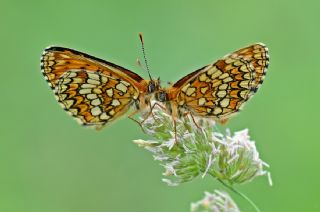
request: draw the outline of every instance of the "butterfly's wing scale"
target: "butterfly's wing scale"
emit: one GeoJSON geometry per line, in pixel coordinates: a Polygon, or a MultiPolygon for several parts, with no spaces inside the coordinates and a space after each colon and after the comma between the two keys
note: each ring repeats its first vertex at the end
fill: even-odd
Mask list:
{"type": "Polygon", "coordinates": [[[41,68],[44,76],[55,93],[57,100],[62,104],[63,108],[83,124],[92,126],[99,128],[105,124],[115,119],[125,113],[134,102],[138,100],[140,93],[145,92],[147,88],[146,83],[140,76],[124,68],[111,63],[78,51],[61,47],[49,47],[44,52],[41,59],[41,68]]]}
{"type": "Polygon", "coordinates": [[[255,93],[262,82],[268,66],[268,49],[262,44],[256,44],[244,48],[227,55],[213,64],[204,67],[184,77],[173,85],[168,91],[169,100],[176,102],[179,108],[189,111],[194,115],[206,117],[212,117],[218,120],[222,120],[226,119],[238,111],[249,98],[255,93]]]}

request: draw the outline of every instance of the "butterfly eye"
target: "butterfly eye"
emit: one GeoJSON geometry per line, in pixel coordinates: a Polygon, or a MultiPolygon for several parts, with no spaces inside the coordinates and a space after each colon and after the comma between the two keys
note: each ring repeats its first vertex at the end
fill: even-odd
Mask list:
{"type": "Polygon", "coordinates": [[[156,89],[156,86],[154,81],[150,81],[149,85],[148,86],[148,91],[149,93],[153,93],[156,89]]]}
{"type": "Polygon", "coordinates": [[[158,92],[156,97],[158,101],[163,102],[167,101],[167,95],[165,91],[160,91],[159,94],[158,92]]]}

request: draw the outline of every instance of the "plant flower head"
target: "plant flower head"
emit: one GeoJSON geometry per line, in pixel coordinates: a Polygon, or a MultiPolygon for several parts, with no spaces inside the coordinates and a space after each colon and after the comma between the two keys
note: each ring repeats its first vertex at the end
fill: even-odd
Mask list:
{"type": "Polygon", "coordinates": [[[247,129],[232,134],[228,129],[224,134],[219,132],[214,122],[207,119],[201,119],[196,121],[200,128],[196,127],[191,116],[189,115],[176,120],[176,133],[174,130],[173,118],[168,114],[159,106],[155,106],[152,112],[154,114],[147,117],[142,124],[143,129],[146,133],[154,138],[154,140],[135,140],[134,142],[152,153],[155,160],[159,160],[165,169],[163,181],[171,185],[177,185],[184,182],[190,181],[199,176],[204,176],[209,175],[230,185],[248,182],[259,176],[269,174],[263,169],[269,166],[259,158],[259,154],[253,141],[251,141],[247,129]],[[175,141],[175,132],[178,139],[175,141]]]}
{"type": "Polygon", "coordinates": [[[241,212],[236,204],[226,192],[215,190],[214,193],[205,192],[205,197],[197,202],[193,203],[191,203],[191,212],[241,212]]]}

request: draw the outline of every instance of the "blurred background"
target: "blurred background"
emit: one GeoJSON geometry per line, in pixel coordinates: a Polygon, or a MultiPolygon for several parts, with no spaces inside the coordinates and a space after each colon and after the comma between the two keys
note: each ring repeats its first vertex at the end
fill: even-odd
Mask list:
{"type": "MultiPolygon", "coordinates": [[[[127,1],[122,0],[62,1],[36,1],[0,0],[1,83],[0,138],[0,211],[13,212],[66,212],[145,211],[164,212],[189,211],[190,203],[203,197],[203,192],[221,188],[220,184],[209,177],[183,184],[177,187],[169,187],[161,181],[163,168],[152,158],[151,154],[132,143],[132,139],[147,138],[136,124],[125,117],[99,132],[81,127],[61,109],[40,72],[40,56],[45,47],[54,44],[76,49],[123,66],[147,78],[147,73],[135,65],[136,58],[142,58],[138,32],[144,32],[146,49],[152,74],[166,82],[174,82],[194,70],[214,61],[232,51],[256,42],[264,42],[270,49],[270,64],[265,83],[240,114],[232,119],[227,126],[233,131],[248,128],[252,138],[256,143],[262,159],[270,165],[274,186],[269,187],[266,177],[261,177],[250,183],[236,187],[247,195],[264,211],[320,211],[320,183],[319,154],[320,144],[318,135],[320,114],[318,109],[319,103],[319,39],[320,3],[312,0],[298,1],[278,0],[218,1],[211,0],[193,1],[149,1],[145,0],[127,1]]],[[[252,211],[250,205],[233,195],[242,211],[252,211]]]]}

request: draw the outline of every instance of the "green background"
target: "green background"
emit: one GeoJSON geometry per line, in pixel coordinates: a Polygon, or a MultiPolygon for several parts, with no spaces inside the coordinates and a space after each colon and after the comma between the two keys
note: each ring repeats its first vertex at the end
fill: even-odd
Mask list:
{"type": "MultiPolygon", "coordinates": [[[[146,73],[135,65],[135,61],[141,54],[138,32],[144,33],[149,63],[153,76],[160,76],[163,81],[175,81],[194,70],[215,60],[234,50],[256,42],[264,42],[270,49],[270,66],[264,85],[240,114],[231,120],[227,126],[233,131],[248,128],[263,160],[269,164],[275,186],[269,187],[266,177],[261,177],[248,184],[236,187],[245,193],[264,211],[320,211],[319,128],[319,73],[320,4],[317,0],[294,1],[290,0],[246,1],[171,1],[167,0],[159,1],[144,0],[128,1],[121,0],[115,1],[32,1],[0,0],[1,84],[0,113],[0,211],[51,212],[160,211],[188,211],[190,202],[203,198],[203,192],[222,187],[216,181],[208,177],[203,180],[200,178],[177,187],[169,187],[161,181],[163,170],[148,152],[131,143],[133,139],[146,138],[137,125],[127,118],[123,118],[101,132],[81,127],[61,109],[40,72],[40,56],[44,48],[54,44],[77,49],[118,64],[136,72],[146,78],[146,73]]],[[[251,207],[244,201],[233,195],[242,210],[251,211],[251,207]]]]}

